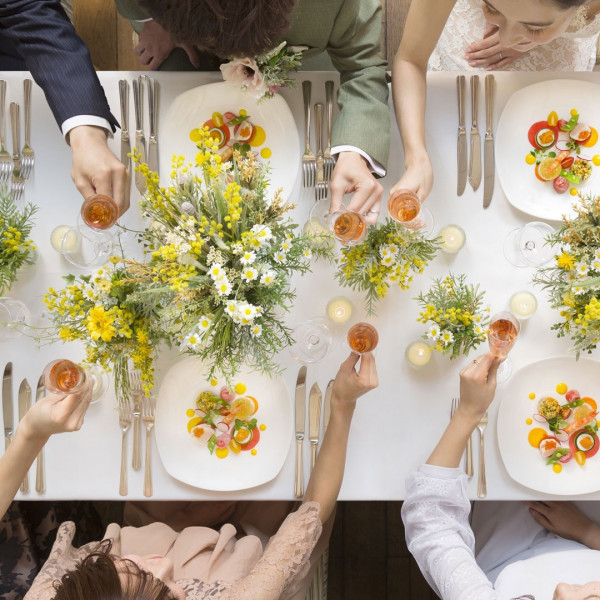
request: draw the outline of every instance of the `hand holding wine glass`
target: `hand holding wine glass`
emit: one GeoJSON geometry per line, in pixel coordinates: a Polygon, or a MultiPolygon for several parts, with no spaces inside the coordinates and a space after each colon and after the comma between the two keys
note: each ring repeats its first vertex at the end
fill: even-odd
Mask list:
{"type": "Polygon", "coordinates": [[[42,375],[44,385],[49,392],[60,394],[72,394],[79,391],[84,388],[87,379],[84,370],[72,361],[65,359],[57,359],[47,364],[42,375]]]}
{"type": "Polygon", "coordinates": [[[488,332],[488,340],[490,349],[493,355],[500,358],[505,358],[504,362],[500,365],[497,375],[497,382],[501,383],[507,380],[510,376],[512,372],[512,364],[508,356],[520,332],[520,322],[510,313],[505,311],[494,314],[490,321],[488,332]]]}
{"type": "Polygon", "coordinates": [[[374,351],[378,343],[379,336],[377,330],[371,325],[363,321],[352,326],[349,330],[347,336],[348,343],[352,351],[360,355],[374,351]]]}

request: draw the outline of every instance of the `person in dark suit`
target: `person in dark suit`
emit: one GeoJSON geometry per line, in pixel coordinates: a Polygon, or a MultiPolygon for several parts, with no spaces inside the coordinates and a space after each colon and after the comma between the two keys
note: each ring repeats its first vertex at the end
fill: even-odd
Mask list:
{"type": "Polygon", "coordinates": [[[43,90],[56,120],[72,150],[73,160],[71,175],[77,188],[84,198],[96,193],[106,194],[114,199],[119,208],[122,215],[129,207],[129,175],[124,166],[108,147],[107,136],[113,133],[118,124],[111,112],[103,89],[94,70],[87,47],[79,37],[58,0],[0,0],[0,70],[28,70],[43,90]]]}

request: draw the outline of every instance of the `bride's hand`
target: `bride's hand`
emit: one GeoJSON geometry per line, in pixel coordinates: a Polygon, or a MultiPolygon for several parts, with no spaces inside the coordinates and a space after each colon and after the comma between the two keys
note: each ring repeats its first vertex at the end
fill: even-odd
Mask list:
{"type": "Polygon", "coordinates": [[[511,48],[507,48],[501,45],[499,40],[498,27],[489,23],[484,31],[483,38],[469,45],[466,50],[465,57],[471,67],[477,67],[484,68],[488,70],[501,69],[509,65],[517,58],[524,54],[511,48]]]}

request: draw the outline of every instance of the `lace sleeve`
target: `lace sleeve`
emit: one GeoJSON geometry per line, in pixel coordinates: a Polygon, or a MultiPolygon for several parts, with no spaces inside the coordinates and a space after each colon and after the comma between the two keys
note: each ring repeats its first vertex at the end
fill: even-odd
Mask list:
{"type": "Polygon", "coordinates": [[[497,596],[491,583],[476,563],[474,556],[474,536],[468,521],[470,505],[466,491],[466,475],[460,470],[424,465],[409,477],[406,484],[407,494],[402,509],[402,516],[405,527],[408,548],[417,562],[424,576],[437,594],[445,600],[496,600],[497,596]]]}
{"type": "Polygon", "coordinates": [[[310,565],[309,558],[322,532],[322,525],[319,518],[320,506],[315,502],[304,503],[296,512],[289,515],[269,542],[263,555],[249,574],[235,583],[221,596],[225,600],[236,600],[240,598],[247,600],[277,600],[285,592],[290,592],[299,581],[307,574],[310,565]]]}

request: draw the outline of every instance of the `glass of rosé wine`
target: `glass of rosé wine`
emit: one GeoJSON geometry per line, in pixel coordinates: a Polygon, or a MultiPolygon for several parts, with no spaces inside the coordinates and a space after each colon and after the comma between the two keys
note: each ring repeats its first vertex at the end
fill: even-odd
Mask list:
{"type": "Polygon", "coordinates": [[[79,391],[85,383],[86,377],[85,371],[72,361],[65,359],[57,359],[47,364],[42,375],[44,385],[49,392],[61,394],[71,394],[79,391]]]}
{"type": "Polygon", "coordinates": [[[417,195],[412,190],[399,190],[389,197],[387,206],[390,217],[395,221],[405,227],[411,229],[418,231],[427,237],[433,232],[434,220],[432,213],[427,207],[423,206],[417,195]]]}
{"type": "Polygon", "coordinates": [[[512,373],[512,363],[508,355],[513,346],[520,332],[520,322],[511,313],[506,311],[497,313],[491,317],[488,330],[488,339],[490,350],[495,356],[506,358],[500,365],[497,372],[497,382],[502,383],[506,381],[512,373]]]}

